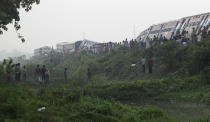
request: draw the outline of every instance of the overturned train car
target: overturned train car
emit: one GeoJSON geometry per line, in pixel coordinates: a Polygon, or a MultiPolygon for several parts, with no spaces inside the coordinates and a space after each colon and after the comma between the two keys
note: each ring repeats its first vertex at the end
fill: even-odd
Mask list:
{"type": "Polygon", "coordinates": [[[185,30],[188,31],[190,34],[195,27],[197,34],[204,28],[202,27],[207,27],[208,31],[210,31],[210,13],[204,13],[206,14],[202,14],[186,17],[173,21],[171,21],[155,25],[153,25],[147,29],[142,32],[137,38],[139,40],[141,37],[141,40],[146,41],[148,39],[152,40],[154,36],[159,37],[160,37],[161,34],[164,38],[164,36],[168,39],[170,39],[172,35],[178,33],[176,32],[183,33],[181,32],[185,30]]]}

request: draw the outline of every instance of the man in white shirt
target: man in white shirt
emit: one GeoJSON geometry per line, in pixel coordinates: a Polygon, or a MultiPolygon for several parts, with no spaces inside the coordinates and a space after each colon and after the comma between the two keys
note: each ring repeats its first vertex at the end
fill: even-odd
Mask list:
{"type": "Polygon", "coordinates": [[[132,76],[131,79],[132,79],[137,76],[137,67],[135,63],[133,62],[132,61],[131,68],[132,72],[132,76]]]}

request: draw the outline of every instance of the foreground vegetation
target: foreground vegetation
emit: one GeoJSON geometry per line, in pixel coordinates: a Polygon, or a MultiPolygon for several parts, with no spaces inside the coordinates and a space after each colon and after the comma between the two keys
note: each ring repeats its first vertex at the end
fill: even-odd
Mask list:
{"type": "MultiPolygon", "coordinates": [[[[76,88],[71,87],[69,90],[68,85],[58,87],[55,89],[49,86],[49,87],[45,89],[41,89],[31,88],[30,84],[24,83],[17,84],[19,85],[0,84],[0,94],[1,98],[0,105],[1,110],[0,113],[0,121],[4,121],[8,122],[12,121],[23,122],[21,121],[36,122],[40,121],[49,122],[62,122],[69,121],[76,122],[74,121],[83,122],[90,122],[94,121],[101,122],[108,122],[106,121],[114,122],[124,122],[133,121],[140,122],[138,121],[149,122],[156,121],[158,120],[168,122],[170,119],[164,112],[159,109],[155,107],[150,106],[142,107],[135,107],[122,104],[113,100],[104,100],[100,98],[91,96],[83,96],[81,92],[76,88]],[[46,107],[46,109],[40,112],[36,111],[42,107],[46,107]]],[[[39,85],[31,84],[33,86],[39,87],[39,85]]]]}
{"type": "Polygon", "coordinates": [[[87,122],[89,121],[104,122],[108,121],[129,122],[174,122],[181,121],[204,122],[209,121],[208,115],[210,114],[210,57],[210,41],[207,39],[201,42],[187,46],[183,46],[174,42],[168,42],[162,45],[158,48],[142,49],[138,48],[134,50],[124,47],[119,47],[106,54],[94,55],[92,53],[83,51],[79,53],[72,54],[68,57],[64,57],[57,54],[51,55],[48,57],[42,57],[40,64],[46,64],[51,72],[51,83],[45,87],[37,83],[34,79],[34,69],[36,64],[31,63],[27,65],[27,70],[30,77],[29,81],[16,84],[12,83],[1,82],[0,87],[0,121],[41,121],[48,122],[67,121],[78,122],[83,121],[87,122]],[[152,56],[155,64],[153,74],[141,73],[141,58],[152,56]],[[130,64],[134,61],[137,65],[138,76],[131,80],[131,75],[130,64]],[[66,66],[68,69],[68,83],[63,84],[63,71],[66,66]],[[91,69],[92,76],[91,80],[87,80],[87,68],[91,69]],[[44,111],[38,112],[37,108],[46,107],[44,111]]]}

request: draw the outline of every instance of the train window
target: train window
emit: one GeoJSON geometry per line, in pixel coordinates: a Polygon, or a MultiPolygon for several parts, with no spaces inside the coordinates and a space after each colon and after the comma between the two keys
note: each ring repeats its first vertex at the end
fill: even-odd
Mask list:
{"type": "Polygon", "coordinates": [[[192,17],[194,18],[200,18],[200,15],[196,16],[192,17]]]}
{"type": "Polygon", "coordinates": [[[203,23],[206,24],[207,24],[208,20],[207,20],[203,23]]]}

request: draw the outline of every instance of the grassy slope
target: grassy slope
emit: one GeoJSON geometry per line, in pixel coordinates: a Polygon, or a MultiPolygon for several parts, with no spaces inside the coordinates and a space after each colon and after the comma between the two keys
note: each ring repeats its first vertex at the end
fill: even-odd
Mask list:
{"type": "MultiPolygon", "coordinates": [[[[2,101],[1,106],[4,110],[1,118],[10,120],[18,119],[22,119],[26,121],[41,119],[45,121],[69,121],[73,119],[72,121],[96,121],[95,119],[102,121],[153,121],[165,121],[169,122],[174,120],[169,120],[167,116],[162,112],[154,107],[135,107],[138,106],[143,106],[146,104],[150,104],[161,107],[164,110],[178,119],[185,120],[195,117],[206,117],[209,113],[209,109],[201,108],[206,106],[202,104],[199,108],[196,103],[202,103],[209,104],[210,98],[209,72],[210,70],[205,68],[209,66],[210,42],[202,42],[198,44],[185,47],[180,46],[174,43],[168,43],[163,45],[158,49],[150,49],[144,50],[140,49],[136,50],[130,50],[126,48],[122,48],[114,50],[108,54],[97,56],[86,52],[82,52],[78,54],[74,54],[55,67],[57,79],[62,79],[63,72],[63,68],[66,67],[69,69],[70,80],[72,81],[70,86],[64,85],[65,89],[71,89],[64,98],[60,98],[53,93],[63,94],[62,89],[58,87],[56,92],[55,92],[56,88],[48,88],[46,93],[40,97],[36,95],[37,89],[30,91],[28,91],[21,86],[16,87],[8,85],[8,86],[1,85],[1,96],[2,101]],[[153,55],[155,60],[154,73],[151,75],[141,73],[140,60],[145,55],[153,55]],[[137,63],[139,76],[136,79],[130,80],[131,75],[130,65],[133,60],[137,63]],[[82,97],[76,86],[82,86],[86,88],[88,94],[93,97],[82,97]],[[93,75],[91,83],[87,84],[87,68],[90,67],[93,75]],[[41,114],[37,113],[36,109],[41,106],[47,106],[48,110],[41,114]],[[126,103],[133,106],[125,105],[112,100],[113,99],[126,103]],[[15,89],[11,91],[7,89],[15,89]],[[204,115],[199,115],[200,112],[204,115]],[[200,66],[198,70],[198,65],[200,66]],[[102,98],[107,100],[100,99],[102,98]]],[[[35,86],[33,84],[29,86],[35,86]]]]}
{"type": "Polygon", "coordinates": [[[82,96],[78,88],[72,87],[67,86],[51,87],[46,88],[42,94],[36,92],[41,90],[36,88],[40,85],[34,84],[30,85],[26,83],[23,83],[15,85],[5,84],[0,84],[0,100],[1,98],[0,105],[1,110],[0,113],[0,121],[5,122],[3,121],[32,122],[36,122],[40,121],[49,122],[85,122],[108,122],[106,121],[115,122],[126,122],[130,121],[135,122],[153,122],[157,121],[168,122],[173,120],[169,118],[166,114],[159,109],[151,106],[139,107],[136,106],[134,107],[119,103],[113,100],[105,100],[95,97],[86,96],[82,96]],[[37,108],[45,106],[47,109],[41,112],[37,112],[37,108]],[[35,88],[31,88],[32,85],[35,88]]]}
{"type": "MultiPolygon", "coordinates": [[[[138,49],[137,51],[124,48],[120,48],[113,51],[105,55],[95,56],[91,54],[87,53],[80,54],[76,54],[68,60],[61,64],[63,66],[70,63],[78,72],[71,72],[73,79],[77,77],[81,77],[86,80],[86,71],[87,67],[91,68],[93,72],[93,76],[92,80],[94,83],[87,87],[89,93],[106,99],[113,98],[117,100],[123,101],[127,101],[130,103],[135,103],[139,105],[143,105],[149,101],[154,101],[150,104],[155,104],[154,100],[155,101],[169,101],[177,100],[176,105],[169,105],[168,108],[172,107],[175,108],[185,108],[182,106],[189,104],[191,105],[182,110],[170,109],[175,111],[171,113],[174,114],[180,112],[179,114],[180,119],[188,119],[192,117],[190,116],[204,117],[208,116],[209,112],[209,109],[204,109],[206,106],[202,104],[200,108],[197,104],[206,103],[204,104],[209,104],[210,99],[209,94],[210,90],[208,74],[209,70],[205,71],[204,70],[208,65],[210,51],[209,48],[210,46],[209,39],[207,39],[195,45],[184,47],[172,42],[167,43],[163,45],[158,49],[147,49],[149,50],[138,49]],[[140,60],[144,55],[153,55],[155,60],[154,73],[151,75],[141,73],[140,60]],[[137,62],[139,76],[135,80],[130,80],[131,74],[129,67],[132,61],[137,62]],[[203,116],[201,115],[199,113],[203,113],[203,116]],[[142,104],[142,98],[144,101],[142,104]]],[[[159,102],[158,105],[170,113],[167,109],[166,103],[159,102]]]]}

